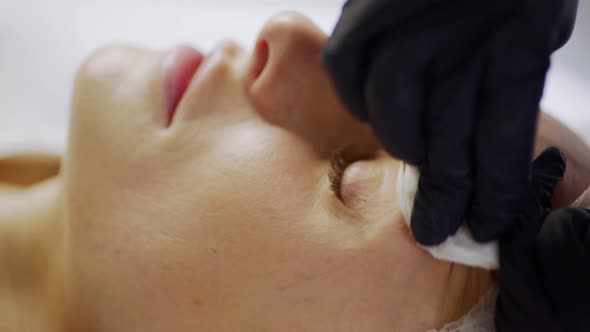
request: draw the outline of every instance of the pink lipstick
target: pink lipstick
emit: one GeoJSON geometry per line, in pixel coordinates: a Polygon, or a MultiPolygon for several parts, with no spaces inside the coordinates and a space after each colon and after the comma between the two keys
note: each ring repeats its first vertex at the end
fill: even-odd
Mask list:
{"type": "Polygon", "coordinates": [[[169,51],[166,55],[163,64],[165,74],[164,83],[166,102],[166,111],[167,125],[169,126],[172,122],[178,106],[193,77],[204,60],[203,54],[191,47],[185,46],[178,46],[169,51]]]}

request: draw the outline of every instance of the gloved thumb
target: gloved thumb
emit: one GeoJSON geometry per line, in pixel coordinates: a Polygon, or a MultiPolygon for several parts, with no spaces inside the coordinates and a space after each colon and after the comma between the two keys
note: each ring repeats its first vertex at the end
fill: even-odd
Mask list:
{"type": "Polygon", "coordinates": [[[536,220],[541,224],[551,209],[551,199],[556,186],[563,178],[565,172],[567,161],[565,155],[556,147],[549,147],[542,152],[538,157],[534,159],[531,169],[530,194],[524,211],[526,219],[530,221],[536,220]]]}
{"type": "Polygon", "coordinates": [[[498,331],[526,331],[531,330],[554,331],[561,331],[557,325],[549,306],[544,289],[539,280],[540,273],[535,256],[535,243],[537,236],[551,209],[551,200],[553,192],[557,184],[563,177],[566,166],[566,158],[558,148],[550,147],[543,151],[533,162],[531,167],[529,192],[523,212],[508,231],[501,238],[499,242],[500,252],[500,264],[499,279],[501,290],[496,306],[495,323],[498,331]]]}

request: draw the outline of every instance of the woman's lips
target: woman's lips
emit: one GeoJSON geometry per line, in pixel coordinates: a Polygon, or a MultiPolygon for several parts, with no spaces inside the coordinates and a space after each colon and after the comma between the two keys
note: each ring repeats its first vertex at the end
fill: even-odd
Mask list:
{"type": "Polygon", "coordinates": [[[164,83],[166,102],[166,111],[168,126],[172,122],[176,109],[193,77],[204,60],[203,54],[193,48],[186,46],[178,46],[169,51],[166,55],[163,64],[165,76],[164,83]]]}

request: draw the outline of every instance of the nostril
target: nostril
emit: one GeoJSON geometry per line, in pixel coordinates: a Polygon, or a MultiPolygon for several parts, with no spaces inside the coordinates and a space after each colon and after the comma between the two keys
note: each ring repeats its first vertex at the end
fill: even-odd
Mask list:
{"type": "Polygon", "coordinates": [[[269,57],[269,46],[267,40],[261,40],[256,44],[254,56],[254,61],[252,67],[252,75],[254,80],[260,76],[264,69],[268,61],[269,57]]]}

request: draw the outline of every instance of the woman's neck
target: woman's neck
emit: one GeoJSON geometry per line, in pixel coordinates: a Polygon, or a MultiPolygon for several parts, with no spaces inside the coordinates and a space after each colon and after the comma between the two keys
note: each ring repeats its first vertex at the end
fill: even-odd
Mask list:
{"type": "Polygon", "coordinates": [[[495,282],[495,276],[494,272],[437,260],[427,252],[416,245],[416,241],[402,221],[401,224],[405,231],[401,239],[397,240],[398,250],[404,253],[404,272],[408,275],[412,276],[405,288],[411,290],[411,294],[398,294],[414,300],[406,305],[407,313],[403,315],[408,318],[408,322],[402,323],[398,330],[403,331],[427,331],[433,329],[441,329],[445,324],[456,321],[469,312],[488,291],[495,282]]]}
{"type": "Polygon", "coordinates": [[[61,179],[55,177],[26,190],[5,191],[0,197],[0,256],[0,316],[0,328],[17,331],[62,331],[62,319],[65,314],[65,284],[64,280],[66,257],[66,230],[61,213],[61,179]]]}
{"type": "Polygon", "coordinates": [[[412,275],[416,276],[413,284],[408,289],[419,290],[410,296],[416,298],[415,308],[408,307],[408,317],[413,317],[413,321],[409,322],[407,328],[399,329],[401,331],[414,331],[419,332],[442,329],[444,325],[458,320],[474,308],[494,283],[495,279],[492,272],[452,263],[438,261],[434,263],[424,263],[423,267],[419,267],[412,275]],[[411,311],[419,313],[418,316],[410,314],[411,311]]]}
{"type": "Polygon", "coordinates": [[[450,264],[448,272],[449,287],[446,302],[444,295],[440,301],[441,312],[445,312],[443,308],[450,302],[455,304],[453,307],[446,311],[446,315],[441,316],[440,322],[438,322],[437,327],[441,328],[447,323],[456,321],[469,312],[482,298],[490,289],[495,282],[495,275],[493,272],[471,267],[468,267],[456,264],[450,264]]]}

